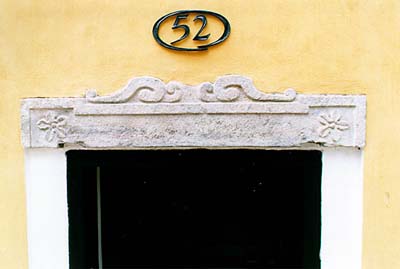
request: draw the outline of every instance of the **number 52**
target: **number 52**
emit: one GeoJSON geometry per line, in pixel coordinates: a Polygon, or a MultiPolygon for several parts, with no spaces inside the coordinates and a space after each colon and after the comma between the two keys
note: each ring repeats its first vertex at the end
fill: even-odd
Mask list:
{"type": "MultiPolygon", "coordinates": [[[[189,36],[190,30],[189,26],[183,24],[179,24],[180,20],[187,19],[188,15],[189,14],[180,14],[176,16],[176,19],[172,27],[172,29],[182,29],[185,31],[183,35],[178,39],[170,43],[171,45],[181,41],[185,39],[189,36]]],[[[208,39],[210,35],[210,34],[205,35],[201,35],[202,31],[203,31],[207,24],[207,20],[206,16],[202,15],[197,15],[193,21],[195,21],[194,22],[199,20],[202,22],[202,26],[193,39],[193,40],[200,41],[204,41],[208,39]]]]}
{"type": "Polygon", "coordinates": [[[154,38],[158,44],[164,47],[172,50],[181,51],[203,51],[208,49],[209,47],[214,46],[226,40],[230,34],[230,26],[229,22],[225,17],[220,14],[211,11],[203,10],[179,10],[165,15],[158,19],[153,26],[152,32],[154,38]],[[186,39],[187,39],[190,34],[191,28],[184,22],[188,20],[189,14],[195,14],[196,16],[193,21],[201,21],[202,25],[192,40],[197,41],[206,41],[206,42],[198,44],[197,48],[189,47],[183,47],[174,44],[186,39]],[[172,26],[167,27],[173,30],[179,29],[184,31],[183,35],[178,39],[170,43],[165,41],[160,38],[159,31],[162,24],[169,18],[176,18],[172,26]],[[222,35],[218,38],[214,38],[214,34],[206,34],[202,33],[207,25],[207,18],[210,18],[210,16],[217,19],[222,23],[224,27],[222,35]],[[212,37],[215,41],[211,41],[212,37]]]}

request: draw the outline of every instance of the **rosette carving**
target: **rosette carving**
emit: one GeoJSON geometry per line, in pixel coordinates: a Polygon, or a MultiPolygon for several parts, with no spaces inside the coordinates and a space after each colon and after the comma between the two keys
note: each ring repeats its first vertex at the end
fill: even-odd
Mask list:
{"type": "Polygon", "coordinates": [[[337,113],[333,112],[328,114],[322,112],[319,116],[319,121],[321,125],[321,126],[318,130],[319,136],[322,138],[326,138],[331,137],[332,141],[337,142],[341,139],[342,135],[342,132],[350,128],[348,123],[346,121],[342,120],[342,116],[337,113]]]}
{"type": "Polygon", "coordinates": [[[58,115],[50,112],[48,112],[45,117],[41,118],[36,124],[37,126],[40,130],[45,132],[45,139],[50,142],[55,138],[57,138],[62,139],[66,137],[66,130],[65,128],[67,120],[67,117],[62,115],[58,115]]]}

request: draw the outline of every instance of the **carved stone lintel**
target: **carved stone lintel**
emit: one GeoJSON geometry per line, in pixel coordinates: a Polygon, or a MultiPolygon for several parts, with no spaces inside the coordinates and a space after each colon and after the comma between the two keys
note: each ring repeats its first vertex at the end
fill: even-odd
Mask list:
{"type": "Polygon", "coordinates": [[[257,90],[249,78],[233,75],[218,78],[214,84],[207,82],[192,87],[178,82],[165,83],[156,78],[146,77],[132,79],[123,89],[106,96],[99,96],[93,91],[89,91],[84,98],[36,98],[22,100],[22,140],[25,147],[56,147],[61,144],[71,148],[105,148],[130,149],[156,147],[286,147],[334,146],[363,147],[365,143],[365,125],[366,97],[361,95],[310,95],[298,94],[290,89],[282,93],[265,93],[257,90]]]}

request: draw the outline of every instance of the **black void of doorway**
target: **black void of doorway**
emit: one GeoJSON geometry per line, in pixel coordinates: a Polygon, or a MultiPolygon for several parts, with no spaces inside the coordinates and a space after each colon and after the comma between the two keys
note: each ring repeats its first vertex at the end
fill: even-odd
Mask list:
{"type": "Polygon", "coordinates": [[[301,151],[233,150],[192,150],[92,151],[67,151],[70,269],[99,268],[99,259],[103,268],[294,268],[320,269],[321,185],[321,151],[301,151]],[[101,232],[98,234],[98,212],[101,213],[101,232]]]}

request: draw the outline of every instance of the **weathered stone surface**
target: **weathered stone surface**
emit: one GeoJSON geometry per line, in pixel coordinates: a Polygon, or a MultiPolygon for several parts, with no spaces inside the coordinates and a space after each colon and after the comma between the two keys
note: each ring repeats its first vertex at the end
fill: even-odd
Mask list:
{"type": "Polygon", "coordinates": [[[265,93],[257,90],[249,78],[238,76],[223,76],[214,83],[203,83],[197,86],[190,86],[175,82],[164,83],[159,79],[148,77],[136,78],[132,80],[122,89],[108,96],[98,96],[94,90],[88,91],[85,98],[41,98],[23,99],[22,104],[22,140],[24,147],[53,147],[64,146],[74,148],[124,148],[163,147],[307,147],[311,145],[328,146],[363,147],[365,142],[366,97],[361,95],[300,95],[290,88],[283,93],[265,93]]]}

